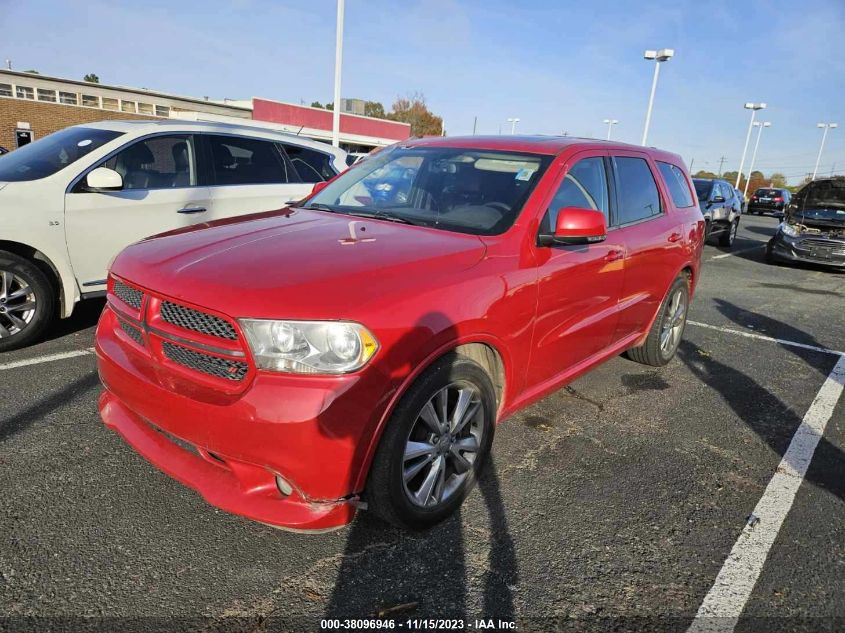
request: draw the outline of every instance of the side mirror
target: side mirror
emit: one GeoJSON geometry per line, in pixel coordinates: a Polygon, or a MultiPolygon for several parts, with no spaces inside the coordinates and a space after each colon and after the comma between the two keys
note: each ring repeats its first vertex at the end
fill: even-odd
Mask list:
{"type": "Polygon", "coordinates": [[[95,191],[110,191],[121,190],[123,187],[123,180],[121,175],[117,172],[111,169],[103,167],[97,167],[86,175],[86,184],[89,189],[95,191]]]}
{"type": "Polygon", "coordinates": [[[712,198],[711,202],[716,203],[724,203],[726,199],[722,196],[716,196],[712,198]]]}
{"type": "Polygon", "coordinates": [[[539,245],[548,246],[553,244],[574,245],[582,245],[605,241],[607,232],[605,216],[601,211],[575,207],[566,207],[559,210],[553,235],[540,236],[539,245]]]}
{"type": "Polygon", "coordinates": [[[322,181],[314,184],[312,188],[311,195],[313,195],[319,192],[325,188],[328,184],[328,182],[326,181],[322,181]]]}

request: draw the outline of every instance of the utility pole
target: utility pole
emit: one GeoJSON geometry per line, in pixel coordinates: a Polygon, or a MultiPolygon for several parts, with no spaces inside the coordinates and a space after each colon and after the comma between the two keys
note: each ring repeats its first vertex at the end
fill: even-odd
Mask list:
{"type": "Polygon", "coordinates": [[[342,52],[343,42],[344,5],[345,0],[337,0],[336,44],[335,74],[334,81],[333,127],[332,128],[332,145],[339,148],[340,125],[341,87],[342,52]]]}
{"type": "Polygon", "coordinates": [[[472,135],[476,135],[477,125],[477,116],[475,116],[474,119],[472,135]]]}
{"type": "Polygon", "coordinates": [[[717,175],[720,179],[722,176],[722,171],[723,163],[724,163],[726,159],[725,155],[720,157],[719,169],[717,175]]]}
{"type": "Polygon", "coordinates": [[[694,156],[691,160],[689,168],[690,175],[691,174],[693,173],[693,167],[695,159],[694,156]]]}

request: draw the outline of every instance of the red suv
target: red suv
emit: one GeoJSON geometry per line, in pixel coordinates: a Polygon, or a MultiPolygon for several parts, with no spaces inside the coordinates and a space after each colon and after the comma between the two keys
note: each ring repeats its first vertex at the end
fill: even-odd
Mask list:
{"type": "Polygon", "coordinates": [[[366,506],[393,524],[418,529],[452,514],[470,491],[490,450],[496,422],[557,389],[603,361],[624,352],[635,361],[657,366],[666,364],[677,350],[699,269],[705,226],[687,171],[678,156],[658,150],[584,139],[541,137],[427,138],[396,145],[347,170],[297,207],[182,229],[129,246],[112,264],[107,307],[98,325],[96,347],[104,391],[99,402],[102,419],[148,460],[222,509],[276,526],[309,530],[331,529],[351,521],[356,508],[366,506]]]}

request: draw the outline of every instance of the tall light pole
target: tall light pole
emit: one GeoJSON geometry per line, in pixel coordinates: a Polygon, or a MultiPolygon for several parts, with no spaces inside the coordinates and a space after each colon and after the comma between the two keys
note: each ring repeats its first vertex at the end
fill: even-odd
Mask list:
{"type": "Polygon", "coordinates": [[[746,180],[743,195],[747,198],[747,193],[753,168],[755,163],[763,128],[768,127],[772,124],[768,122],[754,122],[753,125],[758,127],[758,132],[749,168],[749,176],[746,180]]]}
{"type": "Polygon", "coordinates": [[[738,188],[741,178],[748,147],[757,110],[764,109],[767,107],[767,103],[749,103],[744,103],[744,108],[752,110],[751,120],[749,126],[743,151],[740,166],[738,172],[735,188],[738,188]]]}
{"type": "Polygon", "coordinates": [[[619,121],[614,119],[604,119],[604,123],[608,125],[607,140],[611,140],[612,126],[619,123],[619,121]]]}
{"type": "Polygon", "coordinates": [[[521,120],[518,118],[507,118],[507,122],[511,123],[511,135],[515,135],[515,130],[516,124],[521,120]]]}
{"type": "Polygon", "coordinates": [[[344,6],[345,0],[337,0],[336,44],[335,74],[334,79],[334,93],[332,139],[332,145],[339,148],[340,124],[341,90],[341,80],[342,58],[343,38],[344,6]]]}
{"type": "Polygon", "coordinates": [[[838,127],[838,123],[818,123],[817,126],[819,128],[823,128],[824,130],[818,155],[812,178],[814,181],[816,176],[821,159],[824,147],[827,134],[829,130],[838,127]]]}
{"type": "Polygon", "coordinates": [[[645,146],[647,140],[654,100],[658,80],[660,64],[670,59],[674,54],[674,49],[662,49],[658,50],[646,50],[643,57],[648,60],[656,60],[650,96],[645,121],[641,145],[645,146]]]}

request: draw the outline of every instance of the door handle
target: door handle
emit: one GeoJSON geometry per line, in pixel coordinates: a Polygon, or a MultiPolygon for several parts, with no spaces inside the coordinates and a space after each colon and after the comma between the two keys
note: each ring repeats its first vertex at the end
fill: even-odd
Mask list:
{"type": "Polygon", "coordinates": [[[206,207],[199,206],[195,205],[187,205],[176,212],[184,214],[202,213],[207,211],[206,207]]]}
{"type": "Polygon", "coordinates": [[[683,238],[682,234],[675,232],[677,233],[673,233],[668,237],[668,241],[674,243],[679,241],[683,238]]]}
{"type": "Polygon", "coordinates": [[[619,260],[624,259],[625,254],[624,251],[618,250],[610,250],[604,257],[605,261],[610,262],[618,261],[619,260]]]}

